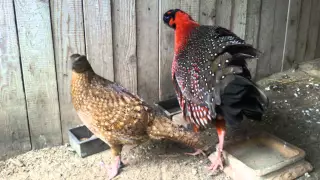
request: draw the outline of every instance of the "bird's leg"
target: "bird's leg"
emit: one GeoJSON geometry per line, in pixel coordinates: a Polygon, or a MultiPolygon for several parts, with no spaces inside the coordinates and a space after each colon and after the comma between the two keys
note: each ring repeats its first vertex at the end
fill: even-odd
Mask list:
{"type": "MultiPolygon", "coordinates": [[[[195,156],[201,154],[205,156],[207,155],[202,151],[204,150],[199,149],[195,149],[195,152],[193,153],[185,153],[183,154],[188,155],[195,156]]],[[[193,124],[193,131],[197,133],[199,133],[199,127],[193,124]]]]}
{"type": "Polygon", "coordinates": [[[220,169],[223,169],[223,161],[222,152],[224,144],[224,138],[226,133],[226,129],[225,120],[224,121],[223,117],[217,117],[216,122],[216,128],[219,140],[218,146],[216,151],[216,156],[213,158],[209,159],[212,163],[209,168],[210,170],[215,171],[220,165],[220,169]]]}
{"type": "MultiPolygon", "coordinates": [[[[114,158],[114,163],[113,163],[107,167],[107,171],[108,173],[109,179],[111,179],[118,175],[120,169],[123,165],[122,161],[121,160],[121,153],[122,147],[121,145],[117,145],[115,146],[111,146],[112,154],[114,158]]],[[[104,166],[104,164],[101,165],[104,166]]]]}

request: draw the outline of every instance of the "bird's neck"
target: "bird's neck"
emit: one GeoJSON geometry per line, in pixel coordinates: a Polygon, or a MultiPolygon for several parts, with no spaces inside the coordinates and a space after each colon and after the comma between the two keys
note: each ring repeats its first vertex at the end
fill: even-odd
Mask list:
{"type": "Polygon", "coordinates": [[[182,22],[178,24],[177,24],[175,32],[175,44],[174,51],[176,55],[186,44],[190,34],[194,28],[200,26],[197,22],[191,21],[185,21],[187,22],[182,22]]]}
{"type": "Polygon", "coordinates": [[[183,49],[186,44],[190,34],[191,34],[192,30],[197,27],[200,26],[197,22],[193,21],[184,21],[186,22],[181,22],[178,24],[177,25],[175,31],[175,36],[174,55],[174,59],[172,65],[172,79],[178,63],[176,62],[178,61],[176,57],[177,54],[183,49]]]}
{"type": "Polygon", "coordinates": [[[71,86],[72,93],[73,92],[82,91],[83,89],[83,87],[88,87],[90,83],[90,79],[92,78],[93,74],[92,72],[76,73],[78,72],[72,71],[71,86]]]}

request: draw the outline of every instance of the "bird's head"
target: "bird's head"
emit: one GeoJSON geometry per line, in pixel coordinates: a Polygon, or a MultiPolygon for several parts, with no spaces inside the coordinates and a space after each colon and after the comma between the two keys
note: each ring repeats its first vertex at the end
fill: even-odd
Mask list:
{"type": "Polygon", "coordinates": [[[72,64],[72,71],[75,71],[77,73],[81,73],[92,70],[92,68],[89,62],[88,61],[86,56],[78,54],[74,54],[70,56],[70,57],[72,64]]]}
{"type": "Polygon", "coordinates": [[[195,22],[190,15],[183,11],[179,9],[170,9],[172,10],[168,10],[165,14],[164,12],[163,19],[164,23],[168,25],[170,27],[174,29],[176,29],[176,26],[182,23],[191,22],[195,22]]]}

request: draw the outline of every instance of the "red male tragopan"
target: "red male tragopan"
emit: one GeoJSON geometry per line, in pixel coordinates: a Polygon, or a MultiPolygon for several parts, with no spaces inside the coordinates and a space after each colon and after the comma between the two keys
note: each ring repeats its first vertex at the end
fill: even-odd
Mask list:
{"type": "MultiPolygon", "coordinates": [[[[179,9],[173,9],[166,12],[163,16],[164,23],[175,30],[175,37],[174,56],[172,66],[172,79],[177,96],[185,119],[193,124],[194,131],[198,132],[200,127],[205,127],[214,122],[219,138],[219,142],[215,159],[210,159],[212,162],[210,169],[214,171],[219,167],[223,168],[223,164],[221,154],[224,142],[224,137],[226,133],[226,122],[232,125],[241,122],[245,116],[250,119],[257,120],[261,120],[263,114],[268,103],[268,99],[264,93],[259,89],[255,83],[251,81],[251,75],[246,63],[246,59],[257,57],[258,51],[239,37],[229,30],[218,26],[208,26],[200,25],[191,18],[191,16],[179,9]]],[[[199,154],[201,150],[197,150],[193,155],[199,154]]]]}

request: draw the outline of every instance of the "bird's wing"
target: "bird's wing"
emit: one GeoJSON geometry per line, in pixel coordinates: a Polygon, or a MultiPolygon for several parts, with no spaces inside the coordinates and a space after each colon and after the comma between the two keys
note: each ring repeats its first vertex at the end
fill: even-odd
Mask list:
{"type": "Polygon", "coordinates": [[[200,26],[192,32],[184,48],[177,54],[178,62],[177,70],[174,75],[175,79],[175,87],[178,97],[183,104],[183,111],[186,116],[189,116],[192,121],[199,126],[207,124],[216,116],[215,106],[221,104],[220,92],[232,79],[228,74],[241,73],[244,71],[237,64],[233,65],[231,62],[234,55],[232,51],[235,48],[228,48],[231,46],[242,45],[246,44],[243,40],[228,30],[224,28],[216,26],[200,26]]]}

